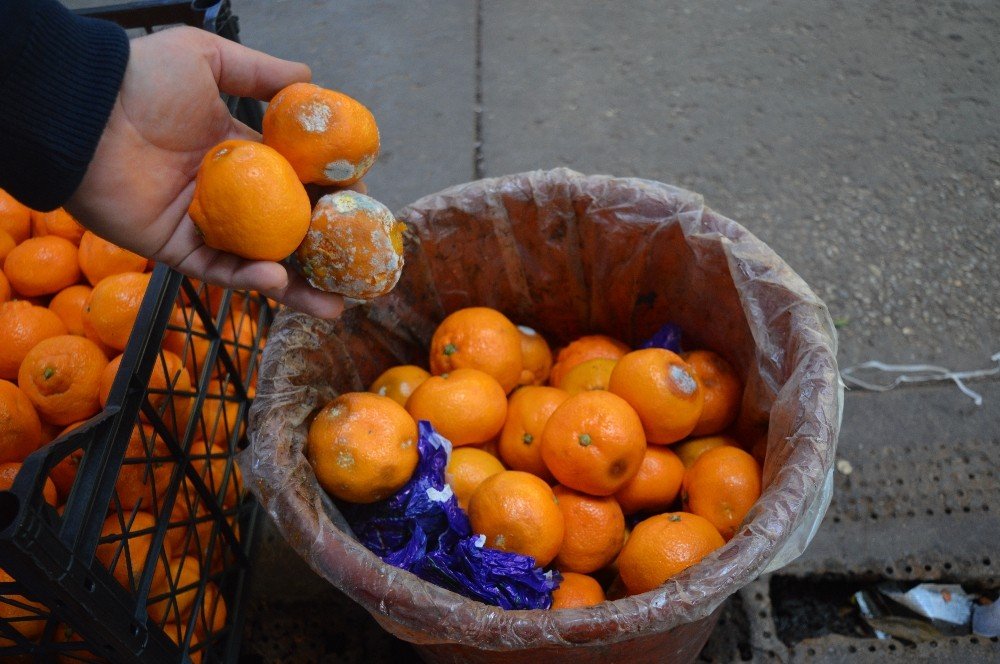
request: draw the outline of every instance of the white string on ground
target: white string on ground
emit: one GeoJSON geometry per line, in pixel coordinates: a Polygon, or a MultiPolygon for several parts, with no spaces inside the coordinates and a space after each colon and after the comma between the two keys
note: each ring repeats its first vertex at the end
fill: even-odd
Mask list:
{"type": "Polygon", "coordinates": [[[846,386],[872,391],[881,392],[887,391],[906,383],[919,383],[952,380],[959,389],[973,400],[976,406],[982,406],[982,396],[968,387],[964,381],[969,379],[986,377],[1000,374],[1000,352],[992,354],[991,359],[996,366],[982,369],[965,371],[953,371],[944,367],[926,364],[898,365],[889,364],[874,360],[847,367],[841,371],[841,377],[846,386]],[[854,372],[872,370],[889,374],[897,374],[889,383],[873,383],[857,377],[854,372]]]}

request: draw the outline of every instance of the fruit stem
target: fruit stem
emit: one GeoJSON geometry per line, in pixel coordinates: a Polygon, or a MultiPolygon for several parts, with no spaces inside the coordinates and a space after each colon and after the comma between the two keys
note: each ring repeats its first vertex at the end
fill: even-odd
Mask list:
{"type": "Polygon", "coordinates": [[[43,372],[43,378],[46,380],[50,379],[55,373],[55,369],[51,367],[46,367],[43,372]]]}
{"type": "Polygon", "coordinates": [[[592,442],[592,437],[588,434],[584,433],[579,436],[579,442],[581,446],[585,447],[589,446],[592,442]]]}
{"type": "Polygon", "coordinates": [[[525,445],[530,445],[533,441],[533,436],[529,433],[525,433],[523,436],[523,441],[525,445]]]}
{"type": "Polygon", "coordinates": [[[457,352],[457,347],[451,343],[447,343],[443,348],[443,352],[447,357],[457,352]]]}

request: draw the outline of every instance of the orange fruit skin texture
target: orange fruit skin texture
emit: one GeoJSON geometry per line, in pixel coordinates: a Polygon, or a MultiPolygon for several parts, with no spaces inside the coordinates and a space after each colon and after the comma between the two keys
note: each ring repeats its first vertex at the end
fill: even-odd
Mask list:
{"type": "Polygon", "coordinates": [[[363,104],[344,94],[309,83],[294,83],[281,90],[270,102],[264,114],[262,129],[264,143],[280,152],[289,162],[300,180],[304,183],[345,187],[361,179],[374,163],[379,153],[380,143],[379,131],[373,115],[363,104]]]}
{"type": "Polygon", "coordinates": [[[558,386],[572,396],[584,391],[601,390],[607,390],[611,373],[617,363],[617,360],[608,358],[596,358],[579,363],[564,374],[558,386]]]}
{"type": "Polygon", "coordinates": [[[750,509],[761,494],[760,467],[752,455],[736,447],[722,446],[704,452],[685,473],[682,488],[685,509],[708,520],[727,541],[733,537],[750,509]]]}
{"type": "Polygon", "coordinates": [[[497,458],[485,451],[471,447],[461,447],[453,450],[445,471],[445,477],[447,482],[452,489],[461,508],[467,511],[470,497],[475,490],[484,480],[491,476],[504,471],[504,466],[497,458]]]}
{"type": "Polygon", "coordinates": [[[637,414],[623,399],[607,391],[591,391],[578,394],[566,400],[551,415],[543,430],[541,451],[543,460],[556,479],[565,486],[596,496],[612,495],[637,473],[646,449],[646,443],[641,422],[637,414]]]}
{"type": "Polygon", "coordinates": [[[468,512],[473,532],[486,536],[485,547],[517,553],[534,558],[536,566],[544,567],[554,559],[562,544],[565,526],[564,519],[552,490],[543,480],[529,473],[508,470],[494,475],[483,481],[472,495],[468,512]]]}
{"type": "Polygon", "coordinates": [[[476,369],[464,368],[428,378],[415,389],[407,401],[406,409],[415,421],[428,420],[437,432],[456,446],[481,444],[491,440],[501,431],[507,415],[507,399],[504,390],[492,376],[476,369]]]}
{"type": "Polygon", "coordinates": [[[429,365],[432,374],[443,374],[459,368],[474,368],[490,374],[500,383],[505,393],[509,393],[518,385],[523,365],[521,346],[521,334],[513,323],[501,312],[487,307],[469,307],[452,312],[437,327],[430,342],[429,365]]]}
{"type": "Polygon", "coordinates": [[[337,498],[356,503],[371,503],[392,495],[410,479],[418,460],[416,423],[402,406],[391,399],[370,393],[345,393],[326,405],[314,418],[309,430],[306,454],[322,487],[337,498]]]}
{"type": "MultiPolygon", "coordinates": [[[[9,490],[12,486],[22,466],[21,462],[5,462],[0,464],[0,490],[9,490]]],[[[46,478],[43,487],[43,499],[49,504],[56,507],[58,503],[58,493],[55,485],[50,478],[46,478]]]]}
{"type": "Polygon", "coordinates": [[[689,468],[702,454],[710,449],[721,446],[730,446],[739,447],[738,442],[733,438],[729,436],[709,436],[705,437],[693,438],[680,442],[670,448],[675,452],[682,462],[685,468],[689,468]]]}
{"type": "Polygon", "coordinates": [[[398,365],[388,369],[378,376],[369,388],[369,392],[388,397],[405,407],[407,400],[414,390],[425,380],[430,377],[430,373],[417,365],[398,365]]]}
{"type": "MultiPolygon", "coordinates": [[[[99,562],[112,572],[115,579],[126,589],[132,589],[138,582],[149,555],[157,519],[145,511],[139,511],[134,514],[113,514],[106,519],[102,527],[101,539],[110,538],[97,546],[95,555],[99,562]],[[124,527],[119,521],[121,517],[124,527]],[[128,553],[124,550],[127,546],[128,553]]],[[[164,541],[162,552],[168,560],[171,556],[168,542],[164,541]]]]}
{"type": "Polygon", "coordinates": [[[703,410],[690,436],[707,436],[721,432],[732,424],[739,412],[743,391],[742,383],[737,373],[725,358],[715,352],[707,350],[697,350],[680,355],[694,371],[695,377],[702,389],[704,397],[703,410]]]}
{"type": "Polygon", "coordinates": [[[648,446],[637,474],[616,492],[615,496],[625,514],[632,514],[640,511],[659,512],[666,510],[675,500],[681,489],[685,468],[680,458],[670,448],[659,446],[648,446]]]}
{"type": "Polygon", "coordinates": [[[43,340],[28,352],[19,369],[18,384],[43,418],[49,423],[64,426],[80,420],[84,420],[100,411],[99,396],[101,377],[108,361],[101,349],[93,342],[83,337],[71,335],[63,335],[43,340]]]}
{"type": "Polygon", "coordinates": [[[78,284],[63,289],[50,300],[48,308],[56,314],[62,320],[70,334],[85,336],[85,332],[83,324],[83,312],[86,302],[92,291],[92,287],[82,284],[78,284]]]}
{"type": "Polygon", "coordinates": [[[551,370],[553,359],[550,347],[543,336],[530,327],[518,325],[517,328],[521,335],[522,371],[518,385],[544,385],[548,379],[551,370]]]}
{"type": "Polygon", "coordinates": [[[563,578],[559,586],[552,593],[552,610],[582,608],[599,604],[607,599],[601,586],[594,578],[587,575],[571,572],[562,572],[563,578]]]}
{"type": "Polygon", "coordinates": [[[9,281],[3,273],[4,272],[0,272],[0,302],[5,302],[10,300],[12,293],[9,281]]]}
{"type": "Polygon", "coordinates": [[[723,539],[710,523],[699,516],[682,512],[657,514],[641,522],[634,527],[618,559],[620,577],[631,596],[652,590],[662,585],[665,581],[698,562],[707,555],[724,544],[723,539]]]}
{"type": "Polygon", "coordinates": [[[0,188],[0,229],[8,232],[17,244],[21,243],[30,237],[31,229],[31,210],[17,201],[4,190],[0,188]]]}
{"type": "Polygon", "coordinates": [[[538,476],[547,482],[552,483],[556,480],[543,461],[541,454],[542,435],[546,424],[551,415],[569,396],[566,392],[550,386],[527,386],[517,389],[509,398],[507,416],[499,438],[498,453],[505,464],[512,469],[526,471],[538,476]]]}
{"type": "Polygon", "coordinates": [[[81,271],[91,285],[95,285],[108,276],[129,272],[145,272],[148,262],[146,258],[122,248],[96,235],[90,231],[86,231],[79,242],[78,257],[79,266],[81,271]]]}
{"type": "Polygon", "coordinates": [[[564,518],[565,525],[563,542],[553,563],[561,571],[588,573],[595,572],[613,561],[619,553],[624,543],[625,519],[622,509],[613,496],[590,496],[559,485],[552,489],[564,518]]]}
{"type": "Polygon", "coordinates": [[[642,421],[648,442],[656,444],[669,444],[681,440],[689,435],[699,420],[704,402],[704,393],[695,377],[692,368],[673,352],[659,348],[650,348],[631,352],[621,358],[612,372],[609,382],[609,390],[626,400],[636,411],[642,421]]]}
{"type": "Polygon", "coordinates": [[[27,239],[8,254],[4,264],[4,273],[13,289],[23,296],[32,297],[49,295],[74,284],[81,278],[77,259],[77,248],[69,240],[54,236],[27,239]]]}
{"type": "Polygon", "coordinates": [[[403,233],[406,225],[396,220],[387,207],[370,197],[351,191],[342,191],[323,196],[316,204],[305,236],[295,251],[298,269],[314,288],[359,299],[367,300],[386,294],[394,288],[403,271],[403,233]]]}
{"type": "Polygon", "coordinates": [[[86,229],[81,225],[64,208],[58,208],[51,212],[44,212],[32,211],[31,215],[34,234],[37,237],[52,235],[67,239],[75,245],[79,244],[86,229]]]}
{"type": "Polygon", "coordinates": [[[67,328],[57,315],[46,308],[35,306],[25,300],[0,303],[0,339],[5,340],[0,347],[0,378],[8,380],[16,380],[21,362],[30,349],[42,340],[67,333],[67,328]]]}
{"type": "Polygon", "coordinates": [[[558,351],[555,362],[550,372],[549,381],[551,385],[558,386],[561,382],[566,372],[582,362],[587,360],[600,358],[617,359],[621,358],[631,350],[626,344],[606,335],[587,335],[576,339],[558,351]]]}
{"type": "Polygon", "coordinates": [[[86,336],[100,342],[113,350],[123,351],[127,343],[138,314],[141,304],[150,280],[150,275],[146,273],[131,272],[108,276],[98,283],[91,293],[84,308],[83,322],[86,336]]]}
{"type": "Polygon", "coordinates": [[[10,381],[0,379],[0,462],[21,461],[42,444],[42,433],[40,420],[33,404],[20,388],[10,381]]]}
{"type": "Polygon", "coordinates": [[[305,235],[310,223],[311,207],[307,193],[287,161],[272,148],[256,142],[241,140],[227,140],[212,148],[204,157],[197,174],[194,194],[188,212],[207,246],[253,260],[280,261],[292,254],[305,235]]]}
{"type": "Polygon", "coordinates": [[[14,238],[9,233],[4,230],[0,230],[0,270],[2,268],[7,256],[16,245],[14,238]]]}

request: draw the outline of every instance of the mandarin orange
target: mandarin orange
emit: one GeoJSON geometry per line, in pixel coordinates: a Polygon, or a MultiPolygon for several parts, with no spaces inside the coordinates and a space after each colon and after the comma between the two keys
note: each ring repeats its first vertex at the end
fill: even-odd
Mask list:
{"type": "Polygon", "coordinates": [[[607,599],[599,582],[589,575],[571,572],[562,572],[562,580],[560,584],[552,593],[552,599],[551,610],[579,608],[583,608],[599,604],[607,599]]]}
{"type": "Polygon", "coordinates": [[[253,260],[280,261],[291,255],[304,237],[309,227],[311,208],[308,195],[288,161],[272,148],[257,142],[242,140],[227,140],[212,148],[205,156],[198,171],[192,200],[188,212],[207,246],[253,260]]]}
{"type": "Polygon", "coordinates": [[[469,307],[452,312],[437,327],[430,342],[429,365],[432,374],[442,374],[461,368],[477,369],[493,376],[502,387],[505,393],[510,393],[518,384],[523,366],[521,347],[521,335],[516,326],[502,313],[489,307],[469,307]]]}
{"type": "Polygon", "coordinates": [[[597,334],[580,337],[574,340],[558,351],[549,376],[549,384],[556,386],[561,382],[565,373],[581,362],[596,358],[619,359],[631,350],[622,342],[609,336],[597,334]]]}
{"type": "Polygon", "coordinates": [[[385,499],[400,489],[412,476],[418,461],[416,422],[404,408],[388,397],[359,392],[342,394],[324,407],[314,418],[309,428],[306,455],[322,487],[337,498],[356,503],[370,503],[385,499]]]}
{"type": "Polygon", "coordinates": [[[109,361],[98,346],[86,338],[72,335],[62,335],[43,340],[28,352],[19,368],[18,385],[32,402],[42,418],[52,424],[65,426],[76,421],[84,420],[97,413],[101,407],[99,400],[101,376],[109,361]]]}
{"type": "Polygon", "coordinates": [[[387,293],[393,289],[402,273],[404,263],[403,233],[406,225],[396,220],[388,208],[374,199],[352,191],[342,191],[321,197],[314,208],[309,227],[304,238],[295,251],[298,269],[314,288],[358,299],[369,300],[387,293]]]}
{"type": "Polygon", "coordinates": [[[642,422],[648,442],[658,444],[668,444],[681,440],[689,435],[697,423],[702,411],[704,400],[704,393],[694,376],[693,370],[676,353],[660,348],[649,348],[631,352],[622,357],[612,372],[608,389],[624,399],[636,410],[642,422]]]}
{"type": "Polygon", "coordinates": [[[80,278],[76,246],[66,239],[55,236],[27,239],[13,249],[6,257],[3,270],[13,290],[23,296],[32,297],[50,295],[76,283],[80,278]]]}
{"type": "Polygon", "coordinates": [[[391,398],[404,407],[410,395],[423,381],[430,377],[430,373],[417,365],[397,365],[386,370],[373,381],[368,391],[391,398]]]}
{"type": "Polygon", "coordinates": [[[705,452],[685,471],[682,490],[685,509],[708,520],[727,541],[733,537],[750,509],[761,494],[760,468],[753,456],[739,448],[730,446],[720,446],[705,452]]]}
{"type": "Polygon", "coordinates": [[[541,445],[542,435],[546,422],[557,407],[570,397],[567,393],[554,387],[529,385],[519,388],[511,394],[508,403],[507,416],[499,438],[498,451],[500,457],[509,468],[532,473],[551,483],[555,480],[541,456],[541,445]]]}
{"type": "Polygon", "coordinates": [[[543,431],[541,452],[543,460],[556,479],[563,485],[592,495],[605,496],[613,494],[638,472],[646,447],[641,421],[630,405],[615,394],[605,391],[589,391],[567,398],[550,416],[543,431]]]}
{"type": "Polygon", "coordinates": [[[649,512],[658,512],[666,510],[673,503],[680,491],[684,473],[684,465],[680,458],[668,447],[651,445],[647,448],[637,474],[614,494],[626,515],[642,511],[649,512]]]}
{"type": "Polygon", "coordinates": [[[486,451],[469,446],[454,448],[445,470],[445,478],[455,495],[459,505],[462,509],[467,511],[470,497],[475,490],[484,480],[493,475],[505,470],[503,464],[495,457],[486,451]]]}
{"type": "Polygon", "coordinates": [[[652,590],[662,585],[665,581],[702,560],[707,555],[724,544],[722,537],[704,518],[684,512],[662,513],[646,519],[634,527],[618,559],[619,574],[630,596],[652,590]]]}
{"type": "Polygon", "coordinates": [[[359,181],[372,166],[379,152],[380,142],[378,127],[371,112],[358,101],[342,93],[309,83],[294,83],[282,89],[271,100],[264,114],[262,131],[264,143],[275,149],[287,159],[302,182],[345,187],[359,181]]]}
{"type": "Polygon", "coordinates": [[[603,568],[617,557],[624,543],[625,518],[621,508],[613,496],[592,496],[558,485],[552,489],[564,518],[565,527],[563,542],[553,562],[554,566],[561,571],[591,573],[603,568]]]}
{"type": "Polygon", "coordinates": [[[562,544],[565,526],[564,519],[552,490],[543,480],[529,473],[507,470],[491,476],[483,481],[471,496],[468,511],[473,533],[486,535],[485,547],[513,552],[534,558],[536,566],[544,567],[554,559],[562,544]]]}
{"type": "Polygon", "coordinates": [[[730,363],[720,355],[708,350],[697,350],[681,354],[682,359],[693,369],[693,374],[701,387],[704,395],[703,409],[695,426],[690,435],[697,437],[712,435],[721,432],[733,423],[739,412],[743,391],[742,381],[730,363]]]}
{"type": "Polygon", "coordinates": [[[522,372],[519,381],[519,385],[544,385],[548,378],[552,365],[553,359],[550,347],[544,337],[532,328],[524,325],[518,325],[517,328],[520,333],[522,357],[522,372]]]}
{"type": "Polygon", "coordinates": [[[502,430],[507,412],[507,400],[503,388],[492,376],[476,369],[460,368],[444,374],[430,377],[417,386],[407,401],[406,409],[414,420],[428,420],[438,433],[446,438],[455,446],[482,444],[494,438],[502,430]]]}
{"type": "Polygon", "coordinates": [[[42,436],[41,423],[34,405],[25,393],[14,383],[0,379],[0,462],[21,461],[42,444],[42,436]]]}

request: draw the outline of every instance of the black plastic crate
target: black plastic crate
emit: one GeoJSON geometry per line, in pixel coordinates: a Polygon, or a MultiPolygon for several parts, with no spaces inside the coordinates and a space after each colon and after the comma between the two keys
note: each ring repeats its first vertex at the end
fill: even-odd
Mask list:
{"type": "MultiPolygon", "coordinates": [[[[160,265],[155,269],[103,411],[25,458],[11,490],[0,492],[0,566],[8,574],[0,578],[0,658],[4,661],[112,661],[135,662],[235,661],[239,650],[246,583],[258,509],[242,488],[233,455],[245,442],[245,417],[252,397],[255,369],[274,310],[263,296],[209,287],[160,265]],[[61,508],[45,502],[49,484],[55,485],[61,508]]],[[[114,20],[127,29],[152,30],[174,24],[194,25],[238,41],[238,25],[228,2],[164,2],[159,0],[86,10],[86,14],[114,20]]],[[[254,99],[226,99],[234,116],[259,130],[263,109],[254,99]]]]}

